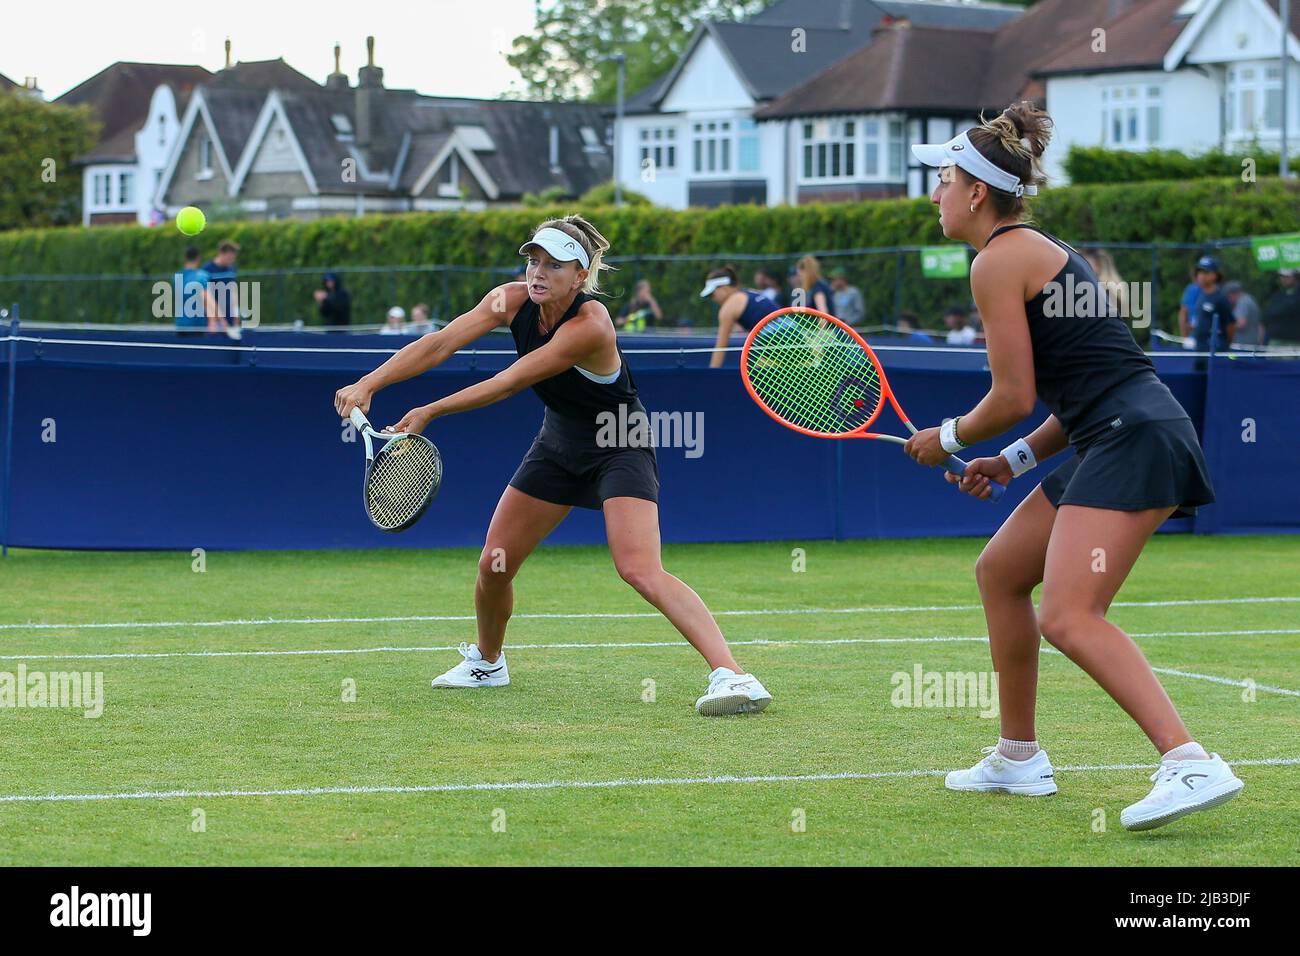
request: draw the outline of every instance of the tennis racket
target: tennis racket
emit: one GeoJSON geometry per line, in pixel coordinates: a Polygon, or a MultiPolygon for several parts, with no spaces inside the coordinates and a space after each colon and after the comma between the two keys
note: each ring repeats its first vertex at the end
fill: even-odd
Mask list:
{"type": "MultiPolygon", "coordinates": [[[[905,444],[906,438],[869,431],[887,401],[912,435],[917,432],[891,390],[877,355],[857,332],[841,320],[809,308],[785,308],[769,314],[756,324],[746,339],[741,356],[742,379],[752,399],[774,419],[801,434],[824,438],[866,438],[905,444]]],[[[942,465],[948,471],[961,477],[968,464],[952,455],[942,465]]],[[[991,501],[1001,498],[1006,486],[990,481],[991,501]]]]}
{"type": "Polygon", "coordinates": [[[440,488],[443,472],[441,456],[435,445],[421,434],[375,432],[362,410],[354,407],[350,414],[351,421],[364,440],[367,460],[363,489],[363,498],[368,516],[375,527],[386,532],[400,532],[412,526],[425,512],[440,488]],[[374,448],[374,439],[381,439],[384,443],[377,453],[374,448]]]}

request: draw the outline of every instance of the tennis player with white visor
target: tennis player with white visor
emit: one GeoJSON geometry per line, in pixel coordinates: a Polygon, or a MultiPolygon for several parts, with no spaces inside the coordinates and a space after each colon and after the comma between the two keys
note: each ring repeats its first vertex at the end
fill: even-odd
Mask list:
{"type": "MultiPolygon", "coordinates": [[[[1000,698],[1001,738],[974,767],[946,775],[949,789],[1047,796],[1057,791],[1052,764],[1038,742],[1035,721],[1040,635],[1090,675],[1140,727],[1161,757],[1150,794],[1122,811],[1121,822],[1129,830],[1150,829],[1230,800],[1245,786],[1222,759],[1195,742],[1138,646],[1104,616],[1151,535],[1169,518],[1186,516],[1215,499],[1193,423],[1155,371],[1080,253],[1026,222],[1023,197],[1037,194],[1038,162],[1050,138],[1051,119],[1027,102],[944,143],[912,146],[918,161],[940,169],[933,195],[945,236],[975,247],[969,282],[986,330],[991,389],[971,411],[912,436],[905,448],[920,464],[932,465],[1010,430],[1032,412],[1037,396],[1052,413],[1040,426],[993,457],[972,459],[964,476],[944,475],[968,494],[985,499],[993,482],[1005,485],[1069,447],[1073,453],[1030,493],[984,548],[976,567],[1000,698]],[[1068,283],[1098,285],[1100,308],[1086,309],[1058,294],[1068,283]],[[1037,613],[1030,595],[1040,582],[1043,586],[1037,613]]],[[[1109,763],[1132,760],[1126,751],[1109,763]]]]}
{"type": "MultiPolygon", "coordinates": [[[[473,309],[403,348],[377,369],[335,395],[335,410],[345,418],[355,406],[367,412],[374,394],[388,385],[418,376],[497,327],[509,326],[519,359],[495,376],[406,413],[390,431],[419,434],[436,418],[487,406],[530,387],[546,406],[542,427],[496,506],[480,557],[475,592],[477,644],[461,644],[462,661],[432,681],[435,688],[498,687],[510,682],[503,645],[514,602],[513,581],[524,561],[575,506],[603,511],[610,552],[619,575],[665,616],[707,661],[711,669],[706,692],[695,701],[698,714],[709,716],[759,712],[772,701],[767,689],[736,662],[713,616],[697,593],[662,567],[658,510],[659,477],[653,440],[633,430],[612,447],[598,440],[603,416],[630,422],[645,414],[633,376],[617,344],[614,324],[605,306],[595,296],[609,243],[590,222],[575,215],[543,222],[518,251],[527,257],[526,281],[505,283],[490,291],[473,309]]],[[[597,654],[588,655],[594,669],[602,666],[597,654]]]]}

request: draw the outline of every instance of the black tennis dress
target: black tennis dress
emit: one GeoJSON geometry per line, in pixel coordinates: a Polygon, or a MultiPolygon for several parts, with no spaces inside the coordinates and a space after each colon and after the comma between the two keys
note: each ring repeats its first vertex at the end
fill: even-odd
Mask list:
{"type": "MultiPolygon", "coordinates": [[[[659,477],[651,429],[637,426],[647,416],[622,350],[618,372],[605,377],[574,366],[531,386],[546,407],[542,427],[509,484],[528,495],[551,503],[599,510],[606,499],[623,496],[658,501],[659,477]]],[[[574,317],[591,296],[580,292],[554,328],[545,334],[539,329],[540,307],[530,299],[523,304],[509,324],[520,358],[545,345],[560,325],[574,317]]]]}
{"type": "MultiPolygon", "coordinates": [[[[989,241],[1012,229],[1029,228],[1043,235],[1067,253],[1067,262],[1049,284],[1026,303],[1038,396],[1060,421],[1076,454],[1041,481],[1042,490],[1053,506],[1074,505],[1123,511],[1175,507],[1174,517],[1191,517],[1198,507],[1216,500],[1195,429],[1185,410],[1158,376],[1149,357],[1139,348],[1123,318],[1103,308],[1060,307],[1061,301],[1077,302],[1078,289],[1085,284],[1099,285],[1094,271],[1077,251],[1050,235],[1024,223],[996,228],[989,241]]],[[[1106,303],[1099,287],[1094,302],[1106,303]]]]}

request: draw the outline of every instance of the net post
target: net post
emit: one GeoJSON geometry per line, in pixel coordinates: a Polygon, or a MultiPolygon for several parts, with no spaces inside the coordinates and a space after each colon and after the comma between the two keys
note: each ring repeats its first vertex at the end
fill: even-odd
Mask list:
{"type": "Polygon", "coordinates": [[[16,369],[17,339],[19,332],[19,305],[14,303],[11,310],[9,328],[10,339],[9,344],[4,456],[0,508],[0,557],[7,557],[11,502],[13,451],[14,409],[16,390],[16,369]]]}

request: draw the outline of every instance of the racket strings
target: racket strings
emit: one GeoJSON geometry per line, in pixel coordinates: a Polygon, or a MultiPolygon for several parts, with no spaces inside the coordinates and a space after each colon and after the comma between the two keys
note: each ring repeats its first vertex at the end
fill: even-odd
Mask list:
{"type": "Polygon", "coordinates": [[[791,313],[775,318],[760,329],[750,345],[746,358],[746,374],[757,397],[771,412],[787,423],[819,434],[842,435],[860,428],[873,417],[884,396],[880,378],[869,355],[847,330],[818,316],[804,313],[791,313]]]}
{"type": "Polygon", "coordinates": [[[441,475],[441,461],[434,446],[424,439],[413,436],[393,440],[376,455],[367,480],[366,505],[372,519],[381,528],[396,529],[417,518],[439,486],[441,475]]]}

